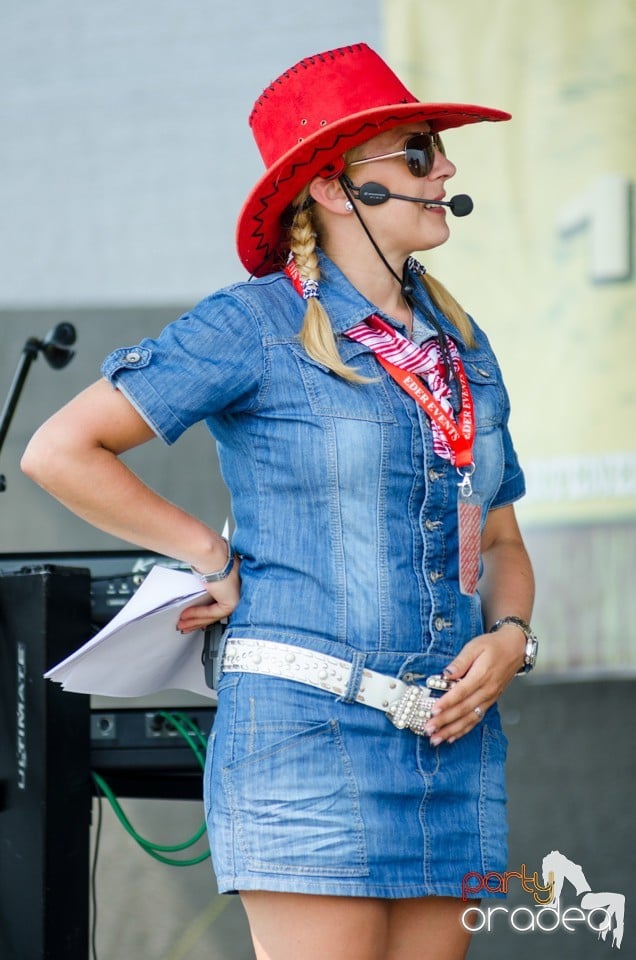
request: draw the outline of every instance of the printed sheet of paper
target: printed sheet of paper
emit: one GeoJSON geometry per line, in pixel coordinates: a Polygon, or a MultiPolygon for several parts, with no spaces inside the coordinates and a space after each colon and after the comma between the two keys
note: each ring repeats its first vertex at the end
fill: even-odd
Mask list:
{"type": "Polygon", "coordinates": [[[208,596],[195,575],[156,564],[129,601],[105,627],[85,644],[46,673],[45,678],[60,683],[66,691],[116,697],[135,697],[167,690],[187,690],[214,699],[214,693],[206,686],[202,662],[203,630],[183,635],[175,628],[181,611],[188,607],[207,602],[208,596]]]}

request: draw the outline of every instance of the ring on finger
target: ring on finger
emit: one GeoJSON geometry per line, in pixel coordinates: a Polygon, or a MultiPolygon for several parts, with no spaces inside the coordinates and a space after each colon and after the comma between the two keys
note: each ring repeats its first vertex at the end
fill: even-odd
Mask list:
{"type": "Polygon", "coordinates": [[[475,707],[473,712],[477,715],[478,719],[481,720],[484,714],[483,713],[483,709],[482,711],[481,707],[477,706],[478,707],[475,707]]]}

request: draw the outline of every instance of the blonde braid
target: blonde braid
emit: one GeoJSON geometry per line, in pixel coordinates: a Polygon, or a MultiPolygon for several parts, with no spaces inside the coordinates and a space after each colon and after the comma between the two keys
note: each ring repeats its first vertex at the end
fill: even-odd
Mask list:
{"type": "MultiPolygon", "coordinates": [[[[319,299],[311,296],[308,300],[300,336],[301,342],[308,355],[342,378],[355,383],[365,383],[370,381],[366,378],[362,377],[344,363],[339,353],[331,322],[319,299]]],[[[320,272],[316,250],[316,237],[311,206],[303,206],[309,197],[309,190],[307,186],[294,201],[296,211],[289,233],[289,246],[301,279],[309,279],[318,283],[320,279],[320,272]]]]}
{"type": "MultiPolygon", "coordinates": [[[[318,297],[312,297],[308,299],[300,337],[301,342],[308,355],[344,379],[354,383],[367,383],[373,381],[363,377],[343,362],[339,353],[331,322],[318,297]]],[[[316,228],[312,214],[312,206],[307,203],[310,197],[308,185],[294,200],[295,213],[289,233],[289,247],[295,261],[301,280],[312,280],[319,284],[320,272],[316,248],[316,228]]],[[[470,320],[461,306],[439,280],[427,273],[421,276],[421,281],[436,305],[460,333],[469,349],[476,344],[470,320]]]]}

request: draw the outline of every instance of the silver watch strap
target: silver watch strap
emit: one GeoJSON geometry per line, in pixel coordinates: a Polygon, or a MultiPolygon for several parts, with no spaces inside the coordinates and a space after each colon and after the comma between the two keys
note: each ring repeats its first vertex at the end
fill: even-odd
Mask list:
{"type": "Polygon", "coordinates": [[[229,539],[223,536],[222,538],[226,544],[228,552],[228,558],[223,568],[217,571],[209,573],[203,573],[191,565],[191,570],[199,579],[203,583],[214,583],[225,579],[230,573],[232,569],[234,560],[234,552],[229,539]]]}

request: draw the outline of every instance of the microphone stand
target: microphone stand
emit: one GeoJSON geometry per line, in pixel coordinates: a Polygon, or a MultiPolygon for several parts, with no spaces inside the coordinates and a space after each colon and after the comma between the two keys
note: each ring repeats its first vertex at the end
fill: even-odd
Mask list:
{"type": "MultiPolygon", "coordinates": [[[[0,453],[2,448],[23,388],[32,363],[36,360],[40,351],[44,353],[48,363],[55,368],[59,369],[69,363],[75,352],[68,347],[75,342],[76,336],[74,327],[68,323],[61,323],[49,333],[43,341],[33,337],[28,338],[23,348],[0,418],[0,453]]],[[[0,473],[0,492],[6,491],[6,477],[0,473]]]]}

